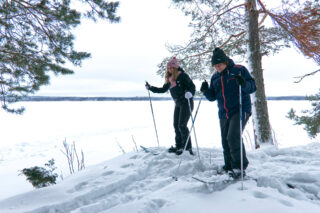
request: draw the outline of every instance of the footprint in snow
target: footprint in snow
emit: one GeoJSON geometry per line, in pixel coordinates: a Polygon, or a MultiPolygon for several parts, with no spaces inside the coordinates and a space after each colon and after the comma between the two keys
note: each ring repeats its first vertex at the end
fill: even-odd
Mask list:
{"type": "Polygon", "coordinates": [[[154,199],[147,201],[145,204],[144,209],[143,207],[143,212],[148,213],[152,213],[156,212],[164,206],[167,202],[167,200],[161,199],[154,199]]]}
{"type": "Polygon", "coordinates": [[[254,191],[256,192],[253,192],[254,197],[256,198],[263,199],[268,197],[268,195],[259,191],[254,191]]]}
{"type": "Polygon", "coordinates": [[[73,193],[77,191],[81,191],[87,184],[88,186],[88,182],[82,182],[76,185],[71,189],[66,192],[70,193],[73,193]]]}
{"type": "Polygon", "coordinates": [[[140,157],[141,156],[135,155],[129,158],[130,159],[136,159],[140,157]]]}
{"type": "Polygon", "coordinates": [[[123,168],[127,168],[135,165],[131,163],[128,164],[125,164],[120,167],[123,168]]]}
{"type": "Polygon", "coordinates": [[[102,173],[103,176],[107,176],[113,174],[115,172],[113,171],[109,171],[102,173]]]}
{"type": "Polygon", "coordinates": [[[279,200],[280,203],[284,205],[289,207],[293,207],[294,205],[290,202],[286,200],[281,200],[283,199],[279,200]]]}

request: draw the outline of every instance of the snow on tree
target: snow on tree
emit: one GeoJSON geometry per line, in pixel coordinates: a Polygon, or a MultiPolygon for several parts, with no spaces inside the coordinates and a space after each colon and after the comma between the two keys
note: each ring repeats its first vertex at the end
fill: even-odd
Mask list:
{"type": "MultiPolygon", "coordinates": [[[[257,90],[253,98],[253,116],[256,147],[263,143],[273,143],[263,79],[262,57],[265,56],[278,53],[283,48],[290,47],[290,42],[293,42],[305,56],[310,57],[317,61],[319,45],[319,35],[318,31],[319,25],[319,5],[318,1],[305,1],[303,4],[298,1],[283,0],[281,8],[276,11],[272,11],[267,9],[261,0],[230,0],[226,1],[218,0],[172,0],[173,4],[182,10],[186,16],[192,17],[189,25],[193,30],[188,43],[181,45],[168,45],[168,50],[174,55],[180,58],[182,64],[193,78],[202,79],[207,79],[213,72],[210,62],[212,51],[215,47],[223,48],[226,53],[232,57],[237,56],[241,59],[248,59],[249,68],[256,81],[257,86],[257,90]],[[310,38],[305,35],[303,36],[299,35],[299,30],[304,30],[309,33],[312,31],[316,32],[310,38]],[[272,19],[275,24],[271,26],[267,25],[265,21],[268,17],[272,19]],[[259,10],[257,7],[258,2],[259,10]]],[[[165,58],[159,66],[158,74],[163,75],[168,58],[165,58]]]]}

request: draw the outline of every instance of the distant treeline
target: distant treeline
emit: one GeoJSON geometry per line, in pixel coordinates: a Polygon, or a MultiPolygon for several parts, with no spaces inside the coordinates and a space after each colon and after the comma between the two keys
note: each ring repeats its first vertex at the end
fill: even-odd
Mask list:
{"type": "MultiPolygon", "coordinates": [[[[35,101],[33,102],[40,101],[148,101],[150,97],[71,97],[51,96],[27,96],[29,97],[25,97],[20,101],[35,101]]],[[[286,100],[284,101],[291,100],[297,101],[302,100],[306,100],[306,96],[270,96],[272,97],[267,97],[267,100],[272,100],[281,101],[286,100]]],[[[151,99],[154,101],[162,101],[173,100],[169,97],[152,97],[151,99]]],[[[200,99],[199,97],[195,97],[196,100],[200,99]]]]}

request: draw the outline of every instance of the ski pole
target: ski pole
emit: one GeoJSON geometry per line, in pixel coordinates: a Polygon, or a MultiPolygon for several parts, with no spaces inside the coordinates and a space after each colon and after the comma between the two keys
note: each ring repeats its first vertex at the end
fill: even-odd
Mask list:
{"type": "MultiPolygon", "coordinates": [[[[193,121],[192,125],[190,129],[190,133],[189,131],[188,137],[186,141],[188,141],[190,137],[191,133],[192,130],[194,126],[195,120],[197,116],[201,102],[203,97],[201,96],[200,100],[197,107],[194,118],[194,123],[193,121]]],[[[179,163],[176,174],[178,174],[179,169],[182,161],[181,157],[179,163]]],[[[176,181],[178,180],[177,176],[173,176],[172,178],[176,180],[176,181]]],[[[183,153],[186,149],[187,144],[187,142],[184,147],[183,153]]]]}
{"type": "Polygon", "coordinates": [[[196,143],[198,156],[199,160],[200,163],[201,161],[200,156],[199,149],[197,141],[196,133],[194,123],[194,121],[191,108],[190,99],[191,98],[188,98],[188,102],[190,114],[193,127],[193,130],[196,143]]]}
{"type": "Polygon", "coordinates": [[[242,90],[241,92],[242,88],[241,84],[239,84],[239,85],[239,102],[240,106],[239,104],[240,112],[240,149],[241,165],[241,188],[243,191],[243,151],[242,130],[242,90]]]}
{"type": "MultiPolygon", "coordinates": [[[[185,141],[188,141],[191,136],[191,133],[194,128],[194,125],[196,117],[198,113],[199,108],[202,100],[202,95],[201,97],[197,107],[195,114],[195,116],[192,123],[188,136],[187,140],[185,141]]],[[[187,146],[187,142],[186,142],[184,147],[183,152],[185,151],[187,146]]],[[[192,114],[191,115],[192,117],[192,114]]]]}
{"type": "Polygon", "coordinates": [[[152,105],[151,96],[150,95],[150,91],[148,90],[149,99],[150,103],[151,111],[152,113],[154,126],[157,140],[158,146],[159,148],[159,142],[157,130],[155,119],[155,118],[152,105]]]}

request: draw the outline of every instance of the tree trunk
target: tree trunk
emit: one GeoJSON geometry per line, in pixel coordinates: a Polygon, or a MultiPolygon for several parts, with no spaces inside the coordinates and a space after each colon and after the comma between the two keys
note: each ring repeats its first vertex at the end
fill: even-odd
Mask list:
{"type": "Polygon", "coordinates": [[[255,80],[257,88],[256,92],[252,95],[253,99],[253,116],[254,136],[255,140],[256,148],[259,148],[259,144],[264,143],[273,143],[271,129],[269,119],[267,103],[264,86],[263,73],[261,62],[262,58],[260,50],[259,34],[258,23],[258,18],[259,14],[256,8],[256,0],[247,0],[248,29],[248,49],[249,55],[248,59],[249,63],[249,67],[255,80]]]}

